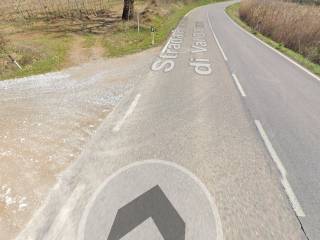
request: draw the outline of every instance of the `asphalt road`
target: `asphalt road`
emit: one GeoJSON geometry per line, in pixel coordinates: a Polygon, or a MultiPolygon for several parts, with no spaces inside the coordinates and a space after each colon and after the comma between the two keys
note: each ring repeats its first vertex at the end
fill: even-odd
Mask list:
{"type": "Polygon", "coordinates": [[[240,30],[224,14],[224,7],[231,3],[220,3],[195,9],[183,19],[162,50],[153,60],[148,72],[134,89],[117,107],[102,124],[93,138],[74,165],[66,171],[42,208],[17,239],[118,239],[131,230],[131,235],[122,239],[171,239],[163,236],[179,236],[172,239],[207,239],[307,239],[300,226],[300,220],[310,239],[316,239],[319,208],[319,182],[316,174],[319,170],[317,142],[318,116],[317,98],[318,82],[300,69],[240,30]],[[170,229],[164,220],[164,216],[171,216],[167,221],[174,223],[170,229]],[[146,213],[132,212],[137,209],[149,209],[146,213]],[[141,229],[133,228],[138,224],[144,224],[141,229]],[[179,235],[172,234],[171,229],[179,231],[179,235]],[[153,235],[157,230],[155,224],[162,235],[153,235]],[[154,221],[145,221],[149,215],[154,221]],[[158,205],[167,206],[159,210],[158,205]]]}
{"type": "Polygon", "coordinates": [[[319,119],[320,113],[320,79],[310,75],[244,32],[232,23],[223,10],[228,3],[223,3],[210,8],[210,18],[213,24],[213,28],[228,59],[230,70],[237,75],[246,94],[245,103],[254,119],[260,120],[278,156],[287,172],[288,179],[305,215],[300,219],[307,234],[310,239],[320,239],[320,146],[320,123],[319,119]]]}

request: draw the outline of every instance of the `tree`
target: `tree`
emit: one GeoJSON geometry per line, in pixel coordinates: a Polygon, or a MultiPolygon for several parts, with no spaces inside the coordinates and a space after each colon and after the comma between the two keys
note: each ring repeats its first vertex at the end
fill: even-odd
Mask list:
{"type": "Polygon", "coordinates": [[[124,5],[123,9],[122,20],[129,20],[133,18],[134,16],[134,0],[124,0],[124,5]]]}

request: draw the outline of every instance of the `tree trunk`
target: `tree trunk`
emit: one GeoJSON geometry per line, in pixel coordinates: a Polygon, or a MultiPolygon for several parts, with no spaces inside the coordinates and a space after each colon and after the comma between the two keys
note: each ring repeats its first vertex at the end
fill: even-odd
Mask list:
{"type": "Polygon", "coordinates": [[[124,5],[123,9],[122,20],[129,20],[133,19],[134,15],[134,0],[124,0],[124,5]]]}

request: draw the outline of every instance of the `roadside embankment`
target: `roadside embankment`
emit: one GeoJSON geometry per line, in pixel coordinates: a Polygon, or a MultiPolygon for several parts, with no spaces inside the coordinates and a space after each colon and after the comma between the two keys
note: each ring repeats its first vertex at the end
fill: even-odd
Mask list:
{"type": "Polygon", "coordinates": [[[318,19],[320,19],[320,6],[312,5],[301,5],[297,3],[288,2],[284,2],[276,0],[266,1],[248,0],[244,0],[239,3],[233,4],[226,9],[227,14],[242,27],[253,34],[258,38],[271,46],[286,55],[312,72],[320,76],[320,25],[318,19]]]}
{"type": "Polygon", "coordinates": [[[272,38],[272,39],[297,52],[300,53],[315,63],[320,63],[320,26],[319,22],[320,16],[320,7],[311,5],[303,5],[296,3],[283,2],[275,0],[269,1],[246,0],[241,2],[239,12],[240,18],[256,30],[261,33],[272,38]]]}

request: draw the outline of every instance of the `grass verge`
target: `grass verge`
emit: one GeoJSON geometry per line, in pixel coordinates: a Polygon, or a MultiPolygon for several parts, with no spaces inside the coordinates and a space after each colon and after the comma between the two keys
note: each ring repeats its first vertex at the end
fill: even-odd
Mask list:
{"type": "Polygon", "coordinates": [[[260,33],[256,31],[239,18],[239,11],[240,3],[235,3],[237,4],[233,4],[226,8],[226,13],[239,25],[244,29],[254,35],[261,40],[279,51],[292,59],[312,72],[317,75],[320,76],[320,65],[314,63],[309,60],[302,55],[292,50],[285,47],[280,43],[273,41],[271,38],[267,37],[260,33]]]}
{"type": "Polygon", "coordinates": [[[103,32],[99,33],[83,32],[80,29],[76,34],[71,34],[65,28],[56,27],[53,34],[48,31],[54,27],[45,22],[40,23],[31,21],[27,24],[15,24],[8,23],[8,25],[0,24],[0,29],[9,29],[14,28],[18,35],[9,34],[11,38],[7,48],[7,52],[13,55],[16,60],[24,67],[21,71],[13,64],[9,63],[6,54],[0,54],[0,80],[35,75],[60,70],[69,65],[68,60],[76,39],[82,38],[83,48],[89,49],[98,45],[102,47],[105,51],[104,57],[117,57],[138,52],[149,48],[158,46],[167,40],[168,36],[186,13],[195,8],[204,5],[221,1],[223,0],[195,0],[187,4],[178,3],[168,4],[156,9],[146,22],[141,21],[140,32],[137,31],[137,25],[135,20],[128,22],[117,21],[103,32]],[[155,37],[155,45],[151,44],[152,37],[150,29],[152,26],[156,28],[155,37]],[[6,63],[6,68],[1,68],[2,63],[6,63]],[[165,14],[157,13],[164,10],[165,14]],[[26,35],[21,35],[22,31],[26,35]],[[38,27],[43,25],[43,28],[38,27]]]}
{"type": "Polygon", "coordinates": [[[9,71],[4,71],[0,73],[0,80],[21,77],[29,76],[58,70],[63,67],[65,58],[70,47],[71,37],[67,35],[60,36],[52,35],[42,35],[34,39],[22,39],[19,41],[15,42],[15,45],[8,48],[9,52],[15,52],[19,63],[23,65],[23,69],[21,70],[17,69],[16,66],[12,65],[12,69],[9,69],[9,71]]]}
{"type": "Polygon", "coordinates": [[[135,25],[128,26],[124,23],[118,26],[118,30],[111,35],[107,36],[104,40],[103,46],[105,47],[106,51],[106,56],[113,57],[117,57],[138,52],[152,47],[161,45],[167,38],[170,33],[177,25],[184,15],[191,10],[197,7],[208,4],[221,1],[222,0],[198,0],[191,3],[184,5],[173,5],[171,10],[169,14],[164,16],[153,16],[148,24],[141,27],[140,29],[140,33],[137,32],[137,26],[135,25]],[[152,36],[150,30],[151,26],[156,27],[155,40],[155,45],[151,45],[152,36]]]}

